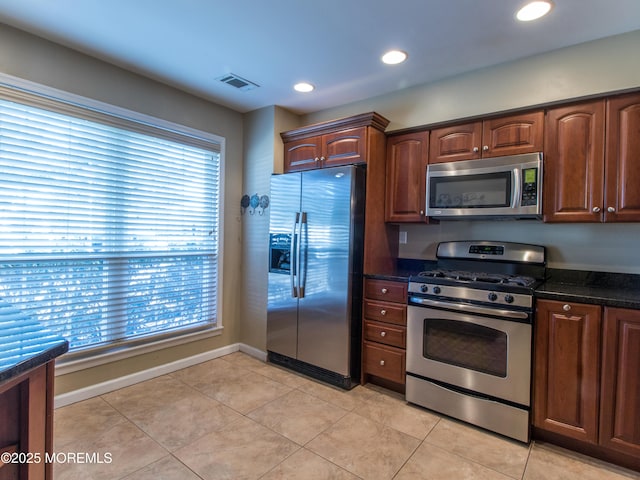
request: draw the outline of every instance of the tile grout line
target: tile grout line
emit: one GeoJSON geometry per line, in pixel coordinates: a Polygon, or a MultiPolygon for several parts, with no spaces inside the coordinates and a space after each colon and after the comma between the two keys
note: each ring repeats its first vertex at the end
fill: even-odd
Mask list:
{"type": "Polygon", "coordinates": [[[521,476],[521,480],[524,480],[525,477],[527,472],[527,469],[529,465],[529,461],[530,461],[533,448],[534,442],[535,441],[531,440],[529,446],[527,457],[523,471],[521,476]]]}

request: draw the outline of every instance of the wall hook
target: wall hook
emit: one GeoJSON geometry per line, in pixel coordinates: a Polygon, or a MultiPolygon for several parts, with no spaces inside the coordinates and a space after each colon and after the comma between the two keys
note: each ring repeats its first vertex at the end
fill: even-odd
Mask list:
{"type": "Polygon", "coordinates": [[[245,212],[250,203],[250,197],[246,194],[242,196],[240,204],[241,204],[241,214],[242,216],[245,212]]]}

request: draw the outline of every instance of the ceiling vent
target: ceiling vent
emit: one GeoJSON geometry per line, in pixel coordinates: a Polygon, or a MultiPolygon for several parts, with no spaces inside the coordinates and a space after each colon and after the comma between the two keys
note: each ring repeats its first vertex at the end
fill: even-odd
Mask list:
{"type": "Polygon", "coordinates": [[[216,79],[220,81],[238,89],[242,91],[249,91],[260,86],[232,73],[230,73],[216,79]]]}

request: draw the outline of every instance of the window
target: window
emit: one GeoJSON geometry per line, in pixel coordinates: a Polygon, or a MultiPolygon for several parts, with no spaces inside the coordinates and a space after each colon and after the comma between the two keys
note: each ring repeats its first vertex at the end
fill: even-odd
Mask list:
{"type": "Polygon", "coordinates": [[[69,341],[71,353],[146,341],[216,326],[219,240],[220,148],[215,142],[65,104],[9,92],[0,90],[0,296],[32,316],[69,341]]]}

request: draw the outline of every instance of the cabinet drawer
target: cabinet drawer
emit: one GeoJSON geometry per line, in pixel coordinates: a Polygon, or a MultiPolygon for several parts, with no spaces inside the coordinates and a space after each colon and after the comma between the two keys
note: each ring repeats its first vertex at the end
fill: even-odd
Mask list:
{"type": "Polygon", "coordinates": [[[376,322],[365,321],[365,325],[364,334],[365,340],[382,343],[400,348],[406,348],[406,328],[387,324],[376,323],[376,322]]]}
{"type": "Polygon", "coordinates": [[[387,303],[365,300],[364,303],[364,315],[365,319],[378,321],[400,325],[406,325],[406,305],[387,303]]]}
{"type": "Polygon", "coordinates": [[[364,342],[364,367],[365,373],[373,375],[398,383],[405,383],[405,351],[398,349],[364,342]]]}
{"type": "Polygon", "coordinates": [[[407,282],[396,282],[384,280],[365,279],[364,294],[366,298],[406,304],[407,300],[407,282]]]}

